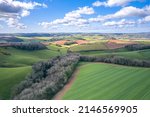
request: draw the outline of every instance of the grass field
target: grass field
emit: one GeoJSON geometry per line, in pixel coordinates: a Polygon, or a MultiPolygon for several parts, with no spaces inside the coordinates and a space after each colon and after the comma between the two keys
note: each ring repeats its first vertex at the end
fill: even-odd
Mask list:
{"type": "Polygon", "coordinates": [[[93,43],[94,42],[86,44],[73,46],[69,49],[72,51],[77,52],[82,51],[95,50],[103,50],[107,49],[107,48],[106,44],[105,46],[106,42],[95,42],[93,43]]]}
{"type": "Polygon", "coordinates": [[[83,55],[92,56],[101,56],[99,57],[104,56],[120,56],[133,59],[139,59],[146,60],[150,60],[150,50],[149,49],[145,50],[133,51],[129,51],[125,49],[118,49],[114,50],[110,50],[100,51],[95,51],[83,52],[79,52],[83,55]]]}
{"type": "Polygon", "coordinates": [[[47,47],[49,48],[44,50],[30,51],[21,50],[17,49],[8,47],[7,49],[3,48],[1,48],[1,52],[2,50],[4,51],[10,54],[11,55],[1,55],[0,58],[1,62],[0,60],[0,66],[5,67],[18,67],[31,65],[35,63],[36,62],[40,61],[44,61],[52,57],[66,53],[66,49],[64,48],[60,48],[53,45],[47,47]],[[60,51],[57,50],[59,49],[60,51]]]}
{"type": "Polygon", "coordinates": [[[119,100],[121,99],[126,100],[131,99],[135,100],[140,99],[138,100],[145,99],[150,99],[150,72],[150,68],[146,68],[130,67],[117,65],[100,63],[85,63],[87,64],[82,64],[78,69],[79,72],[76,77],[76,80],[69,91],[64,95],[63,99],[81,99],[81,100],[85,99],[89,100],[104,99],[110,99],[114,100],[115,99],[119,100]]]}
{"type": "MultiPolygon", "coordinates": [[[[150,60],[150,49],[146,50],[133,51],[129,51],[123,48],[119,49],[111,49],[112,43],[108,45],[108,40],[103,40],[104,37],[99,35],[91,36],[87,35],[87,36],[78,35],[76,36],[60,36],[57,38],[62,39],[69,40],[75,40],[84,39],[89,43],[80,45],[76,44],[69,46],[62,45],[61,47],[57,46],[53,42],[47,46],[48,49],[43,50],[31,51],[21,50],[10,47],[0,47],[0,99],[10,99],[10,97],[13,87],[25,78],[26,75],[31,72],[31,66],[35,63],[39,61],[45,61],[53,57],[60,55],[66,54],[68,48],[74,52],[79,52],[83,55],[94,56],[120,56],[128,58],[135,59],[150,60]],[[82,52],[86,50],[88,52],[82,52]]],[[[79,74],[77,75],[77,79],[72,87],[68,93],[64,95],[63,99],[150,99],[150,93],[148,92],[150,89],[148,86],[150,86],[150,72],[149,74],[150,69],[146,68],[142,68],[128,67],[116,65],[107,64],[83,63],[79,68],[79,74]]],[[[26,42],[45,42],[54,38],[50,37],[17,37],[26,42]]],[[[150,40],[134,40],[138,43],[145,44],[150,44],[150,40]]]]}
{"type": "Polygon", "coordinates": [[[48,48],[49,49],[33,51],[29,51],[21,50],[9,47],[5,48],[0,47],[0,99],[9,99],[12,91],[11,91],[14,86],[24,79],[27,74],[31,72],[31,66],[35,63],[39,61],[45,61],[49,59],[58,55],[64,54],[66,53],[66,49],[64,48],[60,48],[54,45],[47,46],[48,48]],[[6,55],[2,53],[8,53],[11,55],[6,55]]]}
{"type": "Polygon", "coordinates": [[[17,84],[24,79],[27,74],[31,72],[31,66],[26,66],[28,67],[24,67],[10,68],[0,68],[0,99],[9,99],[11,94],[12,88],[17,84]]]}

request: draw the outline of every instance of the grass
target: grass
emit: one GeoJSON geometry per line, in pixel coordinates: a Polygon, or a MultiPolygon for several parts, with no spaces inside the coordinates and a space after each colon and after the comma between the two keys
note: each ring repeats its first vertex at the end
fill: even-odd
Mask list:
{"type": "Polygon", "coordinates": [[[0,66],[7,67],[15,67],[28,66],[34,64],[36,62],[40,61],[44,61],[52,57],[59,55],[64,54],[66,53],[66,49],[64,48],[60,48],[53,45],[52,46],[48,46],[48,49],[44,50],[30,51],[21,50],[9,47],[10,48],[4,49],[6,48],[1,48],[1,52],[2,50],[11,54],[12,55],[1,55],[0,58],[1,62],[0,60],[0,66]],[[58,51],[59,50],[61,51],[58,51]]]}
{"type": "Polygon", "coordinates": [[[125,49],[117,49],[115,50],[111,50],[97,51],[82,52],[79,52],[83,55],[92,56],[101,56],[99,57],[104,56],[113,56],[111,55],[116,56],[120,56],[133,59],[140,59],[144,60],[142,59],[146,60],[150,60],[150,49],[145,50],[133,51],[129,51],[125,49]]]}
{"type": "MultiPolygon", "coordinates": [[[[29,51],[21,50],[9,47],[6,48],[0,47],[0,99],[9,99],[11,94],[12,88],[17,84],[24,79],[27,74],[31,72],[31,66],[35,63],[39,61],[45,61],[52,57],[54,57],[60,55],[65,54],[67,50],[67,48],[63,47],[59,47],[53,44],[50,45],[46,47],[49,49],[34,51],[29,51]],[[7,55],[3,54],[5,53],[9,54],[7,55]]],[[[73,92],[72,91],[67,93],[64,97],[64,99],[83,99],[87,96],[90,99],[95,99],[99,96],[102,97],[101,99],[105,99],[105,95],[104,96],[104,97],[98,93],[90,95],[90,93],[92,94],[92,90],[96,92],[96,90],[98,91],[99,89],[96,89],[96,87],[101,88],[100,85],[93,87],[97,84],[101,82],[103,87],[103,82],[104,80],[105,84],[110,84],[105,81],[104,74],[106,77],[106,79],[110,80],[111,83],[114,78],[114,82],[120,79],[123,74],[123,78],[126,74],[127,75],[127,79],[130,81],[132,77],[128,76],[128,72],[136,72],[135,68],[139,71],[136,73],[137,79],[133,78],[132,84],[134,84],[133,81],[143,81],[139,87],[141,87],[140,91],[144,91],[145,90],[141,88],[147,87],[142,84],[147,84],[149,83],[147,78],[146,75],[150,75],[146,71],[150,69],[138,68],[126,67],[113,65],[101,64],[88,64],[78,68],[81,70],[78,75],[77,81],[75,83],[72,88],[73,92]],[[75,94],[81,94],[83,93],[83,96],[79,97],[75,94]],[[74,88],[78,87],[78,85],[81,92],[75,89],[74,88]],[[111,76],[106,76],[114,72],[111,76]],[[101,73],[102,71],[106,72],[106,74],[101,73]],[[120,75],[120,76],[115,75],[115,73],[120,75]],[[92,96],[95,95],[99,95],[94,97],[92,97],[92,96]],[[102,79],[98,79],[101,78],[101,74],[102,75],[102,79]],[[87,93],[86,90],[90,90],[87,93]],[[125,69],[129,69],[130,70],[125,70],[125,69]],[[138,75],[139,76],[141,76],[139,79],[138,75]],[[142,76],[142,80],[140,79],[142,76]]],[[[87,36],[81,37],[79,36],[78,38],[72,37],[73,38],[68,37],[67,39],[74,40],[78,39],[79,38],[83,38],[89,41],[89,44],[81,45],[70,46],[71,51],[79,52],[83,55],[94,56],[108,56],[112,55],[121,56],[129,58],[143,59],[150,60],[150,50],[130,51],[124,49],[108,50],[104,50],[108,48],[107,47],[106,44],[107,40],[98,40],[104,37],[98,36],[93,37],[87,36]],[[88,51],[89,50],[102,50],[100,51],[88,51]],[[87,51],[89,52],[81,52],[79,51],[87,51]]],[[[28,37],[18,37],[21,39],[25,41],[38,41],[47,40],[50,38],[48,37],[34,37],[36,38],[28,37]]],[[[119,91],[123,91],[116,88],[119,84],[115,84],[116,91],[114,95],[112,94],[113,97],[110,99],[120,99],[123,97],[115,97],[116,92],[119,91]]],[[[141,99],[150,99],[149,97],[149,93],[144,93],[145,95],[146,96],[141,99]]],[[[102,93],[103,94],[108,91],[107,90],[109,91],[108,87],[105,85],[106,89],[108,89],[103,93],[103,90],[102,93]]],[[[145,41],[141,41],[140,43],[146,43],[145,41]]],[[[129,82],[129,87],[130,89],[131,85],[129,82]]],[[[121,95],[125,96],[122,93],[124,92],[121,92],[121,95]]],[[[126,87],[122,84],[120,86],[126,87]]],[[[67,38],[65,36],[64,39],[66,39],[67,38]]],[[[119,82],[123,83],[123,81],[118,82],[121,83],[119,82]]],[[[126,90],[124,88],[125,92],[126,94],[126,90]]],[[[111,97],[111,93],[110,91],[110,95],[111,97]]],[[[149,89],[148,86],[147,89],[149,89]]]]}
{"type": "Polygon", "coordinates": [[[78,78],[76,80],[69,91],[64,95],[63,99],[72,99],[79,100],[77,99],[85,100],[83,99],[90,100],[95,100],[100,99],[105,100],[103,99],[110,100],[108,99],[117,100],[141,100],[150,99],[150,72],[150,68],[129,67],[125,66],[115,65],[111,64],[95,63],[90,63],[86,64],[82,64],[79,68],[79,72],[76,77],[78,78]]]}
{"type": "Polygon", "coordinates": [[[0,68],[0,99],[9,99],[11,94],[12,88],[17,84],[24,79],[27,74],[31,72],[31,67],[29,66],[25,67],[21,67],[13,68],[0,68]]]}
{"type": "Polygon", "coordinates": [[[82,51],[95,50],[102,50],[107,49],[107,46],[104,44],[107,42],[95,42],[93,43],[94,42],[86,44],[73,46],[69,49],[72,51],[77,52],[82,51]]]}
{"type": "Polygon", "coordinates": [[[35,51],[29,51],[21,50],[9,47],[5,48],[0,47],[0,99],[9,99],[12,91],[12,88],[17,84],[24,79],[27,74],[31,72],[31,66],[35,63],[39,61],[45,61],[51,58],[59,55],[67,53],[65,48],[60,48],[54,45],[50,45],[49,47],[48,45],[48,49],[35,51]],[[1,52],[9,53],[11,55],[5,55],[1,52]]]}

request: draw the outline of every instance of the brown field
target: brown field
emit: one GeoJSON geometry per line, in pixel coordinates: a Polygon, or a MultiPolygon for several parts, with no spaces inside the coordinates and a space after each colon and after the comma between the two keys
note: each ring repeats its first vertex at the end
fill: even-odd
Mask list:
{"type": "Polygon", "coordinates": [[[61,41],[57,41],[53,42],[54,44],[63,45],[68,41],[66,40],[59,40],[61,41]]]}
{"type": "Polygon", "coordinates": [[[110,49],[114,49],[121,48],[127,45],[131,44],[135,44],[135,42],[122,40],[109,40],[106,44],[107,48],[110,49]]]}
{"type": "Polygon", "coordinates": [[[81,45],[82,44],[88,43],[88,41],[84,40],[77,40],[77,42],[76,40],[77,44],[81,45]]]}

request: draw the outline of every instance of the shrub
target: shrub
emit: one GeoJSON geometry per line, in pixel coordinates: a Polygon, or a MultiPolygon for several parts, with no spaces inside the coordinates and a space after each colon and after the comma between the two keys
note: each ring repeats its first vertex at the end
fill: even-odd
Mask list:
{"type": "Polygon", "coordinates": [[[131,51],[140,50],[146,49],[150,49],[150,45],[138,44],[133,44],[131,45],[126,45],[125,48],[131,51]]]}
{"type": "Polygon", "coordinates": [[[25,50],[38,50],[47,49],[45,45],[41,43],[16,43],[12,45],[14,48],[25,50]]]}
{"type": "Polygon", "coordinates": [[[85,56],[80,56],[80,61],[89,62],[101,62],[110,63],[123,65],[132,66],[146,67],[150,67],[150,61],[146,60],[131,59],[126,58],[117,56],[103,57],[99,57],[85,56]]]}
{"type": "Polygon", "coordinates": [[[33,71],[30,75],[27,76],[25,80],[20,83],[15,89],[13,95],[13,99],[23,99],[27,100],[44,99],[50,99],[65,85],[71,76],[75,68],[78,63],[79,59],[80,58],[78,54],[71,54],[71,53],[64,56],[59,56],[52,59],[46,62],[41,62],[37,63],[32,67],[33,71]]]}
{"type": "Polygon", "coordinates": [[[68,45],[77,44],[77,42],[75,41],[68,41],[64,43],[64,45],[68,45]]]}

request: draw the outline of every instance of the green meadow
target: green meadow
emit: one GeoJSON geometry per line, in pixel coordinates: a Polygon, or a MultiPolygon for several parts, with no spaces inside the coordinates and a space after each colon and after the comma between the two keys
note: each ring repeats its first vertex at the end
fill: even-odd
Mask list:
{"type": "Polygon", "coordinates": [[[10,98],[13,87],[22,81],[25,77],[25,76],[31,72],[31,66],[26,66],[28,67],[24,67],[8,68],[0,68],[0,99],[8,99],[10,98]]]}
{"type": "MultiPolygon", "coordinates": [[[[99,63],[80,63],[78,67],[78,73],[75,81],[67,93],[63,97],[63,99],[95,99],[93,100],[100,99],[150,99],[150,91],[149,93],[150,87],[150,68],[130,67],[118,65],[99,63]]],[[[82,38],[89,42],[86,44],[66,46],[63,45],[59,46],[52,43],[46,47],[48,49],[40,50],[30,51],[18,49],[11,47],[0,47],[0,99],[10,99],[13,88],[23,80],[27,74],[29,74],[32,70],[32,65],[37,62],[41,61],[45,61],[56,56],[66,54],[68,49],[74,52],[78,52],[82,55],[91,56],[107,57],[112,56],[119,56],[131,59],[150,60],[150,49],[139,50],[135,51],[129,51],[125,48],[113,49],[108,49],[107,40],[97,40],[104,37],[96,36],[91,37],[89,36],[85,36],[83,37],[79,35],[76,37],[60,37],[65,39],[76,40],[82,38]]],[[[52,38],[46,37],[34,37],[30,41],[31,37],[18,37],[26,42],[33,41],[37,41],[42,40],[47,41],[52,38]]],[[[138,43],[145,44],[149,44],[149,41],[144,40],[142,41],[137,41],[138,43]]]]}
{"type": "Polygon", "coordinates": [[[144,99],[142,100],[150,99],[150,92],[149,94],[150,88],[150,68],[130,67],[118,65],[111,64],[97,63],[84,63],[83,65],[82,63],[78,69],[78,74],[76,75],[76,79],[75,81],[69,90],[65,95],[64,93],[63,99],[68,100],[95,100],[122,100],[139,100],[144,99]]]}
{"type": "Polygon", "coordinates": [[[101,57],[106,56],[121,56],[127,58],[134,59],[149,60],[150,60],[150,50],[149,49],[143,50],[133,51],[129,51],[125,49],[118,49],[114,50],[110,50],[98,51],[93,51],[83,52],[79,52],[83,55],[92,56],[97,56],[101,57]]]}
{"type": "Polygon", "coordinates": [[[0,99],[10,99],[11,94],[13,89],[20,81],[24,80],[25,76],[30,73],[32,69],[31,68],[33,64],[39,61],[45,61],[53,57],[64,54],[66,53],[66,49],[62,47],[63,48],[58,47],[54,45],[47,46],[48,49],[42,50],[31,51],[16,49],[11,47],[3,48],[5,47],[0,47],[0,99]],[[3,54],[6,53],[7,53],[7,55],[3,54]]]}

